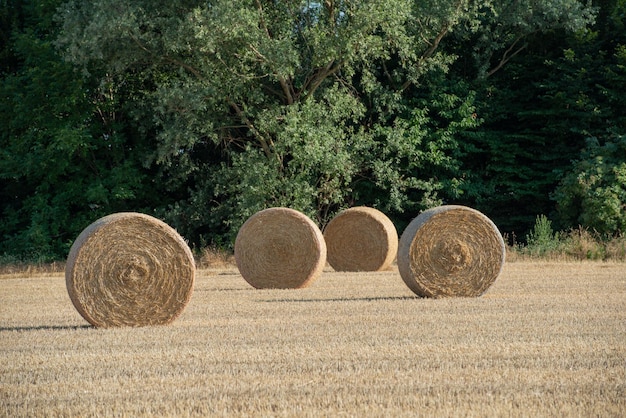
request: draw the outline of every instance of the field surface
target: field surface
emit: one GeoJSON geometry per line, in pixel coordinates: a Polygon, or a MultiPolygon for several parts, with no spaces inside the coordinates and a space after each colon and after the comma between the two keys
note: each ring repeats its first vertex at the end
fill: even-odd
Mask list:
{"type": "Polygon", "coordinates": [[[250,287],[233,268],[200,270],[193,297],[182,316],[169,326],[141,328],[96,329],[88,325],[72,307],[62,274],[24,277],[17,274],[0,277],[0,417],[29,416],[372,416],[528,416],[617,417],[626,415],[626,264],[514,262],[506,264],[502,274],[486,294],[479,298],[433,300],[416,298],[404,284],[396,270],[378,273],[344,274],[327,269],[309,288],[298,290],[256,290],[250,287]]]}

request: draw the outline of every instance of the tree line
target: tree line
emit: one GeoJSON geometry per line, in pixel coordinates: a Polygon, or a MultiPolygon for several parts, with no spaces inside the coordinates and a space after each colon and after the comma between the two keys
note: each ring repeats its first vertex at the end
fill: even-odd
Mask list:
{"type": "Polygon", "coordinates": [[[485,212],[504,233],[523,237],[542,213],[560,230],[582,226],[608,236],[626,232],[626,0],[419,1],[399,0],[204,0],[1,0],[0,5],[0,214],[0,255],[26,260],[62,259],[81,230],[101,216],[120,211],[141,211],[170,223],[197,249],[212,245],[229,249],[242,222],[260,209],[283,205],[302,211],[323,227],[340,209],[358,205],[374,206],[387,214],[401,231],[419,211],[441,204],[464,204],[485,212]]]}

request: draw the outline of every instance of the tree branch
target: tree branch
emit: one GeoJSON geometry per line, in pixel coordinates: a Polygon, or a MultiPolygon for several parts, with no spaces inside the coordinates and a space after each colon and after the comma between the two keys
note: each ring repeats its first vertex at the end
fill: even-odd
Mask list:
{"type": "Polygon", "coordinates": [[[440,31],[430,45],[430,46],[422,55],[419,60],[420,64],[426,59],[430,58],[438,47],[441,41],[448,32],[450,27],[450,23],[446,22],[440,31]]]}
{"type": "MultiPolygon", "coordinates": [[[[439,32],[432,42],[430,42],[423,38],[426,43],[430,45],[430,46],[422,55],[418,61],[417,66],[418,68],[422,66],[425,60],[431,58],[437,49],[440,43],[455,23],[456,16],[461,9],[465,3],[463,0],[461,0],[456,3],[455,7],[455,11],[450,19],[443,24],[439,32]]],[[[403,92],[405,90],[413,84],[413,80],[408,80],[403,84],[402,88],[403,92]]],[[[421,21],[417,20],[420,22],[420,26],[422,26],[421,21]]]]}
{"type": "Polygon", "coordinates": [[[311,77],[304,83],[303,90],[306,90],[305,96],[305,100],[313,95],[313,94],[322,83],[325,79],[339,71],[343,65],[343,61],[340,61],[335,64],[335,60],[332,60],[324,67],[320,69],[311,77]]]}
{"type": "Polygon", "coordinates": [[[324,2],[324,6],[328,14],[329,25],[332,27],[335,27],[336,20],[335,11],[335,6],[334,1],[330,0],[325,0],[324,2]]]}
{"type": "MultiPolygon", "coordinates": [[[[499,70],[505,65],[514,57],[526,48],[527,44],[522,45],[514,51],[513,50],[520,40],[529,35],[519,35],[511,45],[504,53],[501,59],[497,65],[492,69],[487,72],[485,78],[489,77],[499,70]]],[[[537,32],[536,30],[530,34],[537,32]]]]}
{"type": "MultiPolygon", "coordinates": [[[[181,61],[171,57],[165,55],[160,57],[163,61],[171,63],[181,67],[185,69],[191,73],[195,76],[200,80],[205,80],[205,79],[200,71],[194,67],[181,61]]],[[[143,44],[131,33],[129,33],[130,38],[135,42],[138,47],[147,53],[155,57],[159,58],[159,55],[158,55],[149,49],[143,44]]]]}
{"type": "Polygon", "coordinates": [[[266,139],[256,128],[252,122],[245,114],[241,108],[231,99],[227,96],[227,101],[231,107],[236,113],[238,117],[242,120],[248,128],[252,132],[259,142],[265,154],[268,159],[272,157],[273,153],[271,148],[274,145],[272,139],[266,139]]]}
{"type": "MultiPolygon", "coordinates": [[[[288,105],[294,104],[294,99],[292,93],[293,90],[290,86],[288,80],[284,77],[278,74],[276,70],[272,68],[274,75],[278,80],[281,86],[286,101],[288,105]]],[[[256,0],[258,10],[259,14],[260,23],[268,39],[272,39],[269,29],[265,21],[264,16],[264,11],[260,0],[256,0]]],[[[257,55],[257,57],[262,58],[264,62],[269,63],[271,67],[271,62],[263,55],[252,45],[249,45],[257,55]]]]}
{"type": "MultiPolygon", "coordinates": [[[[422,66],[425,60],[431,57],[434,53],[442,40],[448,32],[450,28],[450,23],[446,22],[432,42],[427,42],[430,46],[422,55],[419,59],[417,63],[418,68],[422,66]]],[[[402,85],[401,90],[404,91],[413,84],[413,80],[408,80],[402,85]]]]}

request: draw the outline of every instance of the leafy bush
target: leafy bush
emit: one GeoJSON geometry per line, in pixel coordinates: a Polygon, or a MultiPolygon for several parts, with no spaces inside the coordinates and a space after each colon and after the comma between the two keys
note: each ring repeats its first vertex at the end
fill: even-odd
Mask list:
{"type": "Polygon", "coordinates": [[[550,220],[544,215],[539,215],[536,219],[535,225],[526,237],[526,244],[514,242],[510,243],[507,249],[507,260],[512,261],[541,259],[562,260],[577,260],[626,261],[626,235],[618,234],[611,236],[604,235],[581,226],[567,231],[554,231],[550,220]]]}
{"type": "Polygon", "coordinates": [[[559,234],[553,231],[551,221],[544,215],[537,216],[535,224],[533,228],[526,237],[527,243],[525,250],[529,254],[534,255],[543,256],[558,249],[560,245],[559,234]]]}
{"type": "Polygon", "coordinates": [[[626,159],[626,135],[616,135],[602,145],[597,138],[590,138],[580,160],[575,163],[573,168],[564,178],[553,196],[558,205],[558,212],[563,223],[567,225],[581,225],[608,236],[626,231],[626,159]]]}

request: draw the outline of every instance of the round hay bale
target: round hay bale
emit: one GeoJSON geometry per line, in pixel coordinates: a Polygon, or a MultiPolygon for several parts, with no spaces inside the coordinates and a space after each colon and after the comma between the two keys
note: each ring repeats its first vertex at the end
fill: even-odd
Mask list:
{"type": "Polygon", "coordinates": [[[322,234],[318,227],[305,215],[295,210],[287,208],[270,208],[258,212],[249,218],[240,229],[236,238],[234,253],[237,266],[242,276],[249,284],[258,289],[277,288],[285,289],[290,288],[304,288],[314,281],[321,272],[326,262],[326,245],[322,234]]]}
{"type": "Polygon", "coordinates": [[[181,314],[192,295],[195,276],[195,265],[193,256],[187,244],[174,229],[165,223],[148,215],[136,213],[116,213],[99,219],[84,229],[70,248],[65,271],[67,289],[71,300],[77,310],[88,322],[97,327],[137,326],[158,325],[170,323],[181,314]]]}
{"type": "Polygon", "coordinates": [[[398,268],[402,278],[409,288],[419,296],[428,297],[473,297],[482,295],[493,283],[501,272],[505,258],[505,246],[501,235],[494,223],[486,216],[477,210],[462,206],[449,205],[435,208],[423,212],[411,222],[401,236],[398,253],[398,268]]]}
{"type": "Polygon", "coordinates": [[[329,264],[337,271],[378,271],[387,269],[395,259],[398,247],[398,236],[395,227],[389,218],[383,213],[376,209],[368,207],[352,207],[341,212],[329,222],[323,232],[327,247],[329,264]]]}

